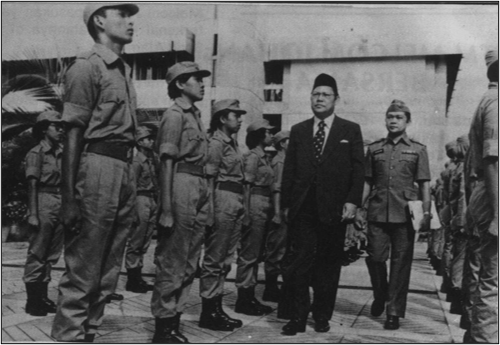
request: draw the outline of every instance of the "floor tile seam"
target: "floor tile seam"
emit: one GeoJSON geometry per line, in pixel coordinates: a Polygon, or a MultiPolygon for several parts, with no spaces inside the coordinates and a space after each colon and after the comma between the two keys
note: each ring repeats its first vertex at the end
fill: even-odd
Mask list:
{"type": "Polygon", "coordinates": [[[406,332],[400,328],[398,331],[390,331],[383,329],[379,330],[369,329],[359,329],[348,327],[343,327],[335,326],[331,328],[330,332],[336,332],[341,334],[345,337],[346,336],[364,336],[387,337],[393,337],[402,338],[410,340],[422,340],[422,338],[428,340],[438,337],[439,338],[445,338],[450,339],[450,334],[437,334],[433,333],[425,334],[420,333],[406,332]]]}
{"type": "Polygon", "coordinates": [[[440,288],[438,281],[438,276],[434,275],[432,277],[432,281],[433,281],[437,297],[442,314],[443,313],[446,324],[450,337],[453,342],[453,333],[451,328],[451,324],[445,309],[446,307],[445,303],[442,299],[438,292],[440,288]]]}
{"type": "Polygon", "coordinates": [[[245,328],[267,317],[267,315],[264,315],[255,320],[254,320],[247,324],[242,326],[243,327],[238,328],[232,332],[228,333],[227,335],[216,341],[216,343],[218,343],[227,338],[242,331],[245,328]]]}
{"type": "MultiPolygon", "coordinates": [[[[31,339],[32,342],[36,342],[36,340],[29,336],[23,329],[18,326],[20,324],[17,324],[9,327],[14,327],[19,330],[19,331],[23,333],[30,339],[31,339]]],[[[11,338],[14,338],[10,333],[9,334],[11,338]]],[[[6,332],[8,333],[7,329],[6,332]]]]}

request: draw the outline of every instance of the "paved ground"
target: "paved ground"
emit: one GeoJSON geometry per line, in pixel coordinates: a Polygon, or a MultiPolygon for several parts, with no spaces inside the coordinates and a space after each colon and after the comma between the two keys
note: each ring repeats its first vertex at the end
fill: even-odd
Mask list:
{"type": "MultiPolygon", "coordinates": [[[[227,343],[444,343],[461,342],[463,331],[458,328],[459,317],[448,313],[449,303],[445,301],[445,296],[438,292],[441,278],[436,276],[425,258],[425,243],[417,243],[415,253],[406,318],[401,320],[401,328],[396,331],[388,331],[383,329],[384,316],[375,318],[370,316],[369,311],[373,299],[367,270],[363,258],[343,269],[335,311],[331,323],[332,329],[327,333],[315,333],[310,319],[306,332],[293,337],[281,336],[280,331],[286,320],[276,319],[276,313],[263,317],[252,317],[234,313],[236,290],[234,283],[234,268],[226,287],[224,300],[226,312],[243,320],[245,326],[230,333],[213,331],[199,328],[197,324],[201,306],[201,301],[198,295],[198,279],[193,285],[188,309],[183,316],[182,330],[193,343],[210,343],[214,342],[227,343]]],[[[25,299],[25,291],[22,276],[27,243],[2,243],[2,342],[53,342],[49,334],[54,314],[44,317],[34,317],[24,313],[25,299]]],[[[124,291],[126,276],[121,274],[117,291],[125,296],[125,300],[108,305],[105,320],[96,337],[96,343],[146,343],[151,341],[154,329],[154,320],[150,313],[150,302],[151,294],[138,294],[124,291]]],[[[60,261],[53,273],[53,280],[50,284],[49,297],[55,300],[57,293],[57,283],[63,271],[63,260],[60,261]]],[[[146,260],[145,275],[147,280],[154,280],[152,257],[150,253],[146,260]]],[[[261,297],[263,287],[260,283],[257,288],[257,296],[261,297]]],[[[277,304],[270,303],[274,308],[277,304]]]]}

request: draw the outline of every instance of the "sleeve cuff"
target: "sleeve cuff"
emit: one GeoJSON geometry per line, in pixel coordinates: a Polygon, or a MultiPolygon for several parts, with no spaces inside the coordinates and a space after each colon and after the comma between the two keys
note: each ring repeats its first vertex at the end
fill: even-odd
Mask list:
{"type": "Polygon", "coordinates": [[[175,159],[178,158],[179,154],[179,150],[176,145],[169,143],[162,143],[159,148],[159,154],[161,158],[164,155],[168,156],[175,159]]]}
{"type": "Polygon", "coordinates": [[[62,121],[71,125],[78,127],[87,127],[90,120],[92,114],[92,110],[86,108],[76,104],[65,102],[64,105],[64,109],[62,117],[62,121]]]}
{"type": "Polygon", "coordinates": [[[255,176],[252,174],[245,173],[244,176],[245,174],[245,180],[246,182],[251,184],[255,182],[255,176]]]}
{"type": "Polygon", "coordinates": [[[39,177],[40,173],[38,168],[34,167],[27,167],[26,170],[26,178],[33,177],[37,179],[39,179],[39,177]]]}
{"type": "Polygon", "coordinates": [[[498,157],[498,145],[499,143],[497,139],[489,139],[485,141],[484,140],[483,149],[483,158],[492,157],[498,157]]]}

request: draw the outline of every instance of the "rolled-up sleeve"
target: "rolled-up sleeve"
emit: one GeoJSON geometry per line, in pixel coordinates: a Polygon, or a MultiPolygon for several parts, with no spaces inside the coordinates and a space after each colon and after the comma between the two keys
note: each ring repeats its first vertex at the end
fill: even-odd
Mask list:
{"type": "Polygon", "coordinates": [[[92,110],[96,101],[97,93],[96,83],[93,80],[94,73],[92,64],[88,60],[82,59],[77,59],[73,65],[68,70],[65,75],[64,82],[65,86],[64,103],[64,107],[62,116],[62,120],[68,124],[77,127],[87,127],[92,115],[92,110]]]}
{"type": "Polygon", "coordinates": [[[25,168],[26,178],[34,178],[38,180],[40,179],[40,173],[41,175],[40,166],[41,168],[40,154],[35,152],[30,151],[26,156],[25,161],[25,168]]]}
{"type": "Polygon", "coordinates": [[[483,125],[483,158],[494,157],[498,157],[498,135],[499,137],[498,128],[499,119],[498,117],[499,113],[498,106],[498,99],[493,101],[487,105],[484,110],[483,125]]]}
{"type": "Polygon", "coordinates": [[[282,162],[278,162],[273,166],[274,176],[274,182],[272,188],[273,192],[281,193],[282,176],[284,164],[282,162]]]}
{"type": "Polygon", "coordinates": [[[430,181],[431,179],[430,173],[429,162],[427,151],[425,146],[423,146],[419,153],[418,163],[418,167],[416,173],[415,180],[418,181],[430,181]]]}
{"type": "Polygon", "coordinates": [[[251,153],[246,156],[244,164],[244,169],[245,181],[250,184],[254,184],[256,180],[256,176],[257,174],[259,157],[255,154],[251,153]]]}
{"type": "Polygon", "coordinates": [[[178,159],[180,152],[180,144],[183,127],[183,123],[182,116],[179,112],[170,108],[164,114],[160,123],[157,140],[158,150],[159,155],[161,160],[166,156],[169,158],[178,159]]]}
{"type": "Polygon", "coordinates": [[[208,161],[206,167],[208,175],[213,176],[217,176],[220,170],[220,166],[222,161],[223,153],[223,143],[218,140],[212,140],[209,142],[208,153],[208,161]]]}

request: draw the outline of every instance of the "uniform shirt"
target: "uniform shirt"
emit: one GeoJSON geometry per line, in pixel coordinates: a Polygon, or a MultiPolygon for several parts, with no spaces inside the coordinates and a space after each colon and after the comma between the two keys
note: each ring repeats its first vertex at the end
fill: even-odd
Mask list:
{"type": "Polygon", "coordinates": [[[134,158],[133,163],[136,179],[138,192],[147,191],[158,192],[157,170],[154,158],[150,158],[140,151],[139,150],[134,158]]]}
{"type": "Polygon", "coordinates": [[[165,155],[173,159],[177,162],[182,162],[200,165],[205,165],[208,158],[208,141],[205,130],[200,118],[200,112],[195,106],[190,104],[182,98],[177,98],[172,106],[166,110],[162,117],[156,142],[158,152],[161,158],[165,155]]]}
{"type": "Polygon", "coordinates": [[[266,187],[272,187],[274,180],[274,175],[273,170],[270,164],[266,158],[266,155],[264,151],[261,147],[257,146],[246,154],[244,162],[244,168],[245,180],[253,186],[266,187]]]}
{"type": "Polygon", "coordinates": [[[273,169],[274,176],[273,191],[276,192],[281,192],[281,187],[283,170],[285,158],[285,152],[284,150],[280,150],[273,159],[271,165],[273,169]]]}
{"type": "Polygon", "coordinates": [[[396,144],[389,138],[382,139],[369,145],[365,162],[365,178],[372,182],[372,189],[369,198],[368,220],[373,222],[396,223],[402,223],[407,221],[406,207],[409,200],[417,200],[418,192],[415,186],[416,181],[430,181],[430,175],[427,151],[425,146],[415,141],[409,139],[405,133],[396,144]]]}
{"type": "MultiPolygon", "coordinates": [[[[324,130],[325,132],[325,140],[323,141],[322,152],[323,152],[325,146],[328,138],[329,133],[332,127],[335,116],[335,114],[332,114],[323,120],[325,124],[324,130]]],[[[322,120],[315,116],[314,115],[313,132],[314,130],[313,137],[314,137],[319,129],[319,124],[322,120]]]]}
{"type": "Polygon", "coordinates": [[[451,216],[451,226],[453,231],[457,231],[465,226],[465,212],[466,208],[465,197],[465,192],[464,177],[463,170],[464,166],[463,162],[456,162],[456,168],[452,171],[450,181],[451,179],[450,188],[450,200],[449,200],[451,216]]]}
{"type": "Polygon", "coordinates": [[[481,100],[473,118],[469,134],[470,147],[467,153],[466,166],[465,165],[466,181],[470,178],[482,178],[484,173],[483,159],[489,157],[498,157],[498,120],[499,113],[498,106],[498,83],[489,83],[489,89],[481,100]]]}
{"type": "Polygon", "coordinates": [[[61,171],[62,149],[60,145],[53,147],[43,138],[40,143],[30,150],[26,156],[25,161],[25,168],[26,178],[34,178],[38,180],[40,186],[47,186],[56,187],[60,186],[61,180],[61,171]]]}
{"type": "Polygon", "coordinates": [[[87,141],[99,141],[103,140],[119,142],[134,143],[136,120],[136,95],[130,75],[132,71],[125,61],[108,48],[101,44],[95,44],[90,52],[78,56],[65,75],[64,111],[62,117],[63,121],[73,126],[85,128],[84,137],[87,141]]]}
{"type": "Polygon", "coordinates": [[[216,182],[225,182],[229,181],[239,183],[243,183],[244,179],[243,164],[243,157],[236,142],[231,138],[226,135],[223,131],[217,130],[209,140],[208,149],[208,153],[207,174],[214,176],[216,182]]]}

